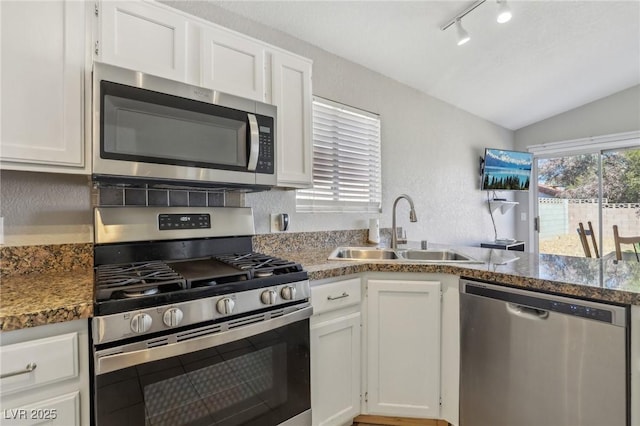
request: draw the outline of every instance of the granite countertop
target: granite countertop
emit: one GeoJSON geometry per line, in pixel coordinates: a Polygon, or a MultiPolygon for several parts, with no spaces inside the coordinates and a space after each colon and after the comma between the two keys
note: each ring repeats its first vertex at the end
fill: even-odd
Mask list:
{"type": "Polygon", "coordinates": [[[327,259],[333,248],[316,249],[293,252],[279,252],[274,254],[301,263],[308,272],[311,281],[364,272],[413,272],[444,273],[483,280],[533,290],[616,303],[640,305],[640,263],[633,261],[617,262],[610,257],[599,259],[538,254],[471,247],[452,247],[452,249],[485,263],[478,264],[430,264],[359,261],[331,261],[327,259]]]}
{"type": "MultiPolygon", "coordinates": [[[[478,264],[442,264],[357,261],[331,261],[327,259],[333,248],[308,249],[293,251],[264,251],[267,253],[301,263],[308,272],[311,281],[366,272],[410,272],[443,273],[489,281],[521,288],[614,303],[640,305],[640,263],[634,261],[617,262],[609,257],[602,259],[547,255],[536,255],[527,253],[470,247],[453,247],[452,249],[483,262],[478,264]]],[[[93,315],[93,269],[85,268],[72,271],[40,272],[3,276],[0,297],[0,330],[4,332],[53,323],[88,318],[93,315]]]]}
{"type": "Polygon", "coordinates": [[[2,332],[60,322],[89,318],[93,315],[93,269],[86,269],[67,272],[52,272],[21,274],[2,277],[2,284],[0,290],[0,328],[2,332]]]}

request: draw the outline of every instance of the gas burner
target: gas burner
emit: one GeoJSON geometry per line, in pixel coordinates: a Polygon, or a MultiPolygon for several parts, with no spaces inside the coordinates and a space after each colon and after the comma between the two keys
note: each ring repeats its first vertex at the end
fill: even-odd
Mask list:
{"type": "Polygon", "coordinates": [[[268,277],[274,275],[273,270],[261,270],[255,272],[254,275],[257,278],[261,278],[268,277]]]}
{"type": "Polygon", "coordinates": [[[135,298],[140,297],[157,294],[159,291],[158,287],[152,287],[147,289],[139,290],[133,290],[131,291],[127,290],[123,290],[121,295],[125,297],[123,298],[135,298]]]}

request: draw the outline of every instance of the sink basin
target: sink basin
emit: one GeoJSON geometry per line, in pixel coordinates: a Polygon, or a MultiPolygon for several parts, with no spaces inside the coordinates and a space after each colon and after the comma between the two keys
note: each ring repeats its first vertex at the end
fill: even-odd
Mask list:
{"type": "Polygon", "coordinates": [[[449,249],[432,249],[428,250],[410,249],[394,250],[390,248],[360,247],[338,247],[328,257],[329,260],[356,260],[379,261],[387,261],[397,263],[484,263],[473,258],[449,249]]]}
{"type": "Polygon", "coordinates": [[[406,260],[419,261],[441,262],[474,263],[479,262],[470,257],[448,249],[421,250],[415,249],[410,249],[399,252],[401,258],[406,260]]]}
{"type": "Polygon", "coordinates": [[[331,253],[328,260],[398,260],[398,255],[394,250],[386,248],[351,247],[339,247],[331,253]]]}

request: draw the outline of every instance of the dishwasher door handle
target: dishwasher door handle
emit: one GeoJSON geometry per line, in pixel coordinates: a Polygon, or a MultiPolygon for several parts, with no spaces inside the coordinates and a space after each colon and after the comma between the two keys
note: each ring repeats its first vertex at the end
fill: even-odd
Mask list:
{"type": "Polygon", "coordinates": [[[549,311],[525,306],[512,303],[506,303],[507,311],[511,314],[526,318],[537,320],[546,320],[549,316],[549,311]]]}

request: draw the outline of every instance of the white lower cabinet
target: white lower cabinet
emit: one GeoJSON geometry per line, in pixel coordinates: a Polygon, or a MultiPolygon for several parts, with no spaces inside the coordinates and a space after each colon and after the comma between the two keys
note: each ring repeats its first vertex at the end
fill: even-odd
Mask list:
{"type": "Polygon", "coordinates": [[[369,414],[436,419],[440,417],[440,341],[441,319],[441,285],[439,281],[424,281],[368,279],[366,301],[366,364],[366,377],[367,385],[366,410],[369,414]]]}
{"type": "Polygon", "coordinates": [[[64,323],[54,324],[0,333],[0,372],[2,376],[0,383],[0,423],[4,425],[39,425],[82,426],[90,424],[90,413],[88,324],[86,320],[77,320],[64,323]]]}
{"type": "Polygon", "coordinates": [[[314,307],[314,314],[311,319],[311,380],[312,426],[326,426],[351,425],[353,418],[359,414],[361,394],[360,386],[361,370],[361,325],[360,306],[361,282],[360,277],[312,286],[312,303],[314,307]]]}
{"type": "Polygon", "coordinates": [[[14,422],[22,426],[27,425],[77,426],[82,426],[80,418],[80,391],[70,393],[52,398],[31,403],[28,405],[15,408],[11,407],[3,408],[2,413],[3,424],[10,425],[14,422]]]}

